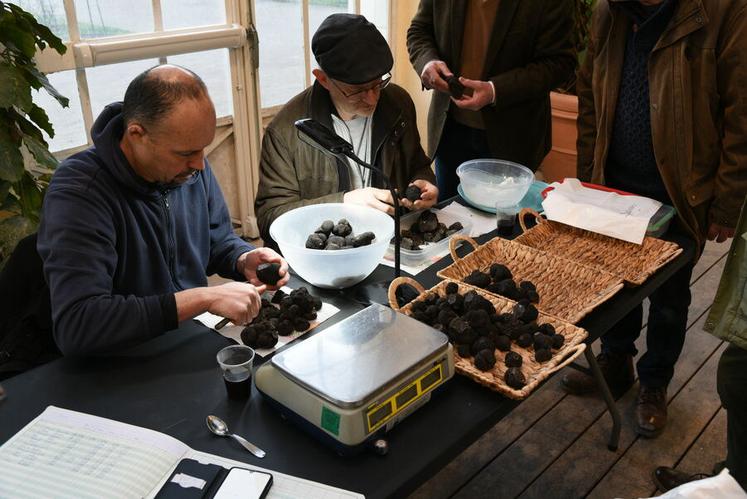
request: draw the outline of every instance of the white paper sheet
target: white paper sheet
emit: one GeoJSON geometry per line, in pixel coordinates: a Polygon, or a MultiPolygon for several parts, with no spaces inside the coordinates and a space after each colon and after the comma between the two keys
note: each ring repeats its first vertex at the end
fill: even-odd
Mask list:
{"type": "Polygon", "coordinates": [[[461,203],[453,202],[441,209],[442,212],[449,213],[459,219],[468,220],[472,223],[472,227],[470,236],[474,238],[496,229],[496,215],[490,214],[459,204],[461,203]]]}
{"type": "Polygon", "coordinates": [[[554,190],[550,191],[542,204],[548,219],[641,245],[644,238],[651,218],[663,204],[659,202],[642,196],[625,195],[583,187],[577,179],[566,179],[561,183],[553,183],[554,190]]]}
{"type": "MultiPolygon", "coordinates": [[[[332,304],[322,301],[322,308],[317,313],[317,319],[310,322],[310,327],[306,330],[301,332],[295,331],[291,334],[287,336],[278,336],[278,342],[274,347],[267,349],[256,349],[255,353],[263,357],[273,352],[277,349],[312,330],[320,324],[337,313],[340,310],[332,304]]],[[[241,334],[245,326],[237,326],[230,322],[218,331],[222,335],[235,341],[242,345],[241,334]]],[[[216,324],[224,318],[205,311],[205,313],[193,318],[208,327],[214,329],[216,324]]],[[[267,292],[262,295],[270,301],[275,292],[267,292]]],[[[283,287],[282,290],[288,294],[293,290],[288,287],[283,287]]]]}

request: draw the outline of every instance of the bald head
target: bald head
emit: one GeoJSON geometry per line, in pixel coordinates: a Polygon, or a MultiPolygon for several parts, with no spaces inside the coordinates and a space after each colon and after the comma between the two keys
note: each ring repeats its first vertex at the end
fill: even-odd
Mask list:
{"type": "Polygon", "coordinates": [[[122,112],[125,126],[131,123],[136,122],[146,127],[158,127],[161,123],[178,104],[188,100],[210,102],[207,88],[200,77],[187,69],[173,65],[162,65],[148,69],[136,77],[129,85],[125,94],[122,112]]]}

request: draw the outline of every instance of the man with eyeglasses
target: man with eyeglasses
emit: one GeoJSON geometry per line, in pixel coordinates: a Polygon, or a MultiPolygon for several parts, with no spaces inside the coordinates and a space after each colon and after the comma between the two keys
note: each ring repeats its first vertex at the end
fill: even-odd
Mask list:
{"type": "Polygon", "coordinates": [[[432,206],[437,200],[438,192],[429,159],[421,147],[414,105],[406,91],[390,82],[393,58],[386,41],[376,27],[362,16],[349,14],[333,14],[323,21],[312,40],[312,50],[319,67],[313,71],[316,80],[313,85],[289,101],[266,128],[262,146],[260,181],[255,207],[261,234],[266,244],[271,243],[269,228],[272,222],[283,213],[303,205],[338,202],[366,205],[393,215],[394,210],[390,192],[379,175],[352,162],[329,157],[311,146],[300,137],[294,126],[295,120],[311,118],[324,124],[353,145],[354,151],[359,158],[380,168],[401,194],[411,183],[421,188],[421,198],[413,202],[402,198],[399,203],[409,208],[420,209],[432,206]]]}

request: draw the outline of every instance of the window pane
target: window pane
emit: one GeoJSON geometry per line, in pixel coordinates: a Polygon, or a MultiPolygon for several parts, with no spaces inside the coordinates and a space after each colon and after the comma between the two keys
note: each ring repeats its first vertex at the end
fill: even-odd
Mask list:
{"type": "MultiPolygon", "coordinates": [[[[349,2],[346,0],[310,0],[309,5],[309,44],[308,49],[310,53],[311,70],[317,67],[315,59],[311,50],[311,41],[316,31],[322,22],[330,15],[334,13],[354,13],[355,4],[353,0],[349,2]]],[[[313,75],[311,75],[311,82],[315,81],[313,75]]]]}
{"type": "Polygon", "coordinates": [[[154,31],[154,26],[151,0],[76,0],[76,12],[81,38],[92,38],[150,32],[154,31]]]}
{"type": "Polygon", "coordinates": [[[122,101],[127,87],[132,79],[145,70],[158,64],[158,60],[152,59],[94,67],[86,69],[92,111],[94,119],[101,113],[105,106],[113,102],[122,101]]]}
{"type": "Polygon", "coordinates": [[[20,0],[14,2],[22,8],[34,15],[38,22],[48,27],[57,36],[63,40],[69,40],[66,16],[65,15],[63,0],[20,0]]]}
{"type": "Polygon", "coordinates": [[[361,15],[365,16],[370,22],[374,23],[385,39],[389,40],[388,32],[389,22],[389,2],[378,0],[361,0],[361,15]]]}
{"type": "Polygon", "coordinates": [[[218,117],[233,115],[230,66],[228,48],[168,57],[168,62],[182,66],[192,71],[201,77],[207,86],[216,109],[216,113],[218,117]]]}
{"type": "Polygon", "coordinates": [[[52,152],[83,145],[87,143],[76,80],[74,71],[66,71],[46,75],[50,82],[60,93],[69,99],[69,108],[64,108],[44,90],[34,92],[33,99],[36,104],[45,110],[55,131],[55,137],[50,139],[45,132],[44,136],[48,143],[52,152]]]}
{"type": "Polygon", "coordinates": [[[283,1],[269,0],[256,0],[255,6],[259,39],[260,63],[259,73],[262,107],[269,107],[282,104],[305,88],[304,70],[302,14],[300,0],[283,1]]]}
{"type": "Polygon", "coordinates": [[[226,24],[225,0],[161,0],[161,5],[163,17],[164,29],[173,29],[216,24],[226,24]]]}

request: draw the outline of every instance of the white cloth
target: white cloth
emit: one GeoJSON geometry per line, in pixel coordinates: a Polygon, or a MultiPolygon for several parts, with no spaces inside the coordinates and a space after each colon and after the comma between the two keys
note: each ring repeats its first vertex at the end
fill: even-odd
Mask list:
{"type": "Polygon", "coordinates": [[[729,474],[728,469],[723,469],[719,474],[712,477],[687,483],[673,489],[659,496],[658,499],[747,499],[747,493],[743,490],[735,479],[729,474]]]}
{"type": "Polygon", "coordinates": [[[567,178],[561,183],[554,183],[549,186],[554,187],[541,204],[548,219],[641,245],[645,236],[651,218],[663,204],[659,202],[642,196],[626,195],[584,187],[578,179],[567,178]]]}

